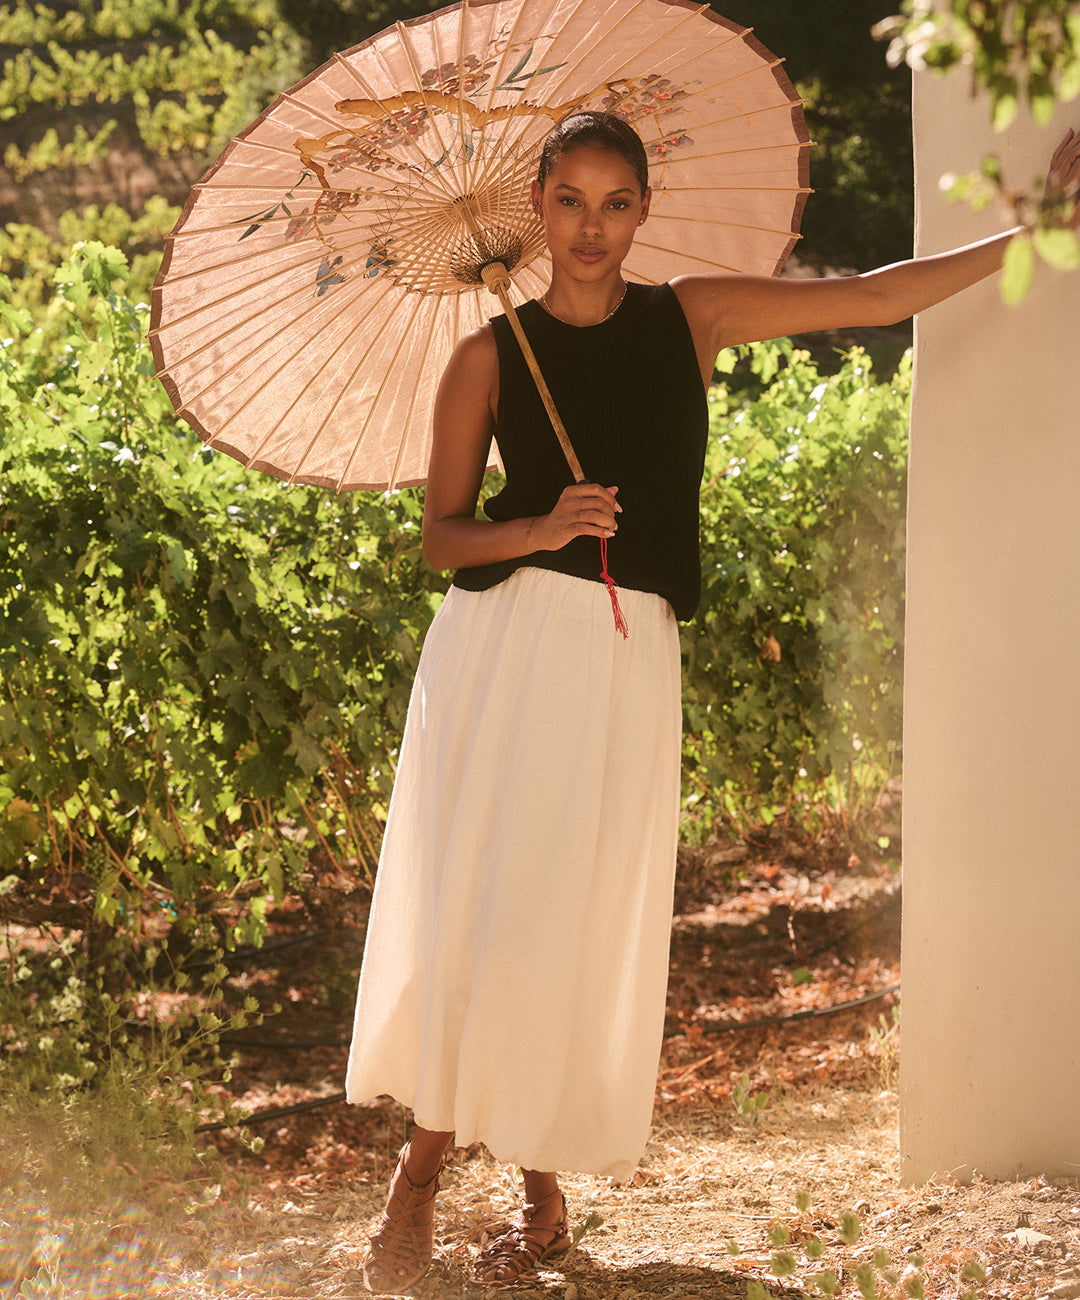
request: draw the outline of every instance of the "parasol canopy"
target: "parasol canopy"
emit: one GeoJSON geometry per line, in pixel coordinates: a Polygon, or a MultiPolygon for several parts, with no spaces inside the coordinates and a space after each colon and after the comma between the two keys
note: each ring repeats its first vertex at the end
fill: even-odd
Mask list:
{"type": "Polygon", "coordinates": [[[339,489],[403,487],[425,480],[435,389],[456,342],[494,313],[485,279],[506,267],[522,299],[539,296],[547,286],[550,264],[529,193],[544,140],[556,121],[578,109],[604,110],[624,116],[645,141],[653,196],[650,214],[622,268],[626,279],[655,284],[685,273],[724,270],[774,275],[793,247],[808,188],[808,137],[798,99],[782,67],[750,32],[686,0],[466,0],[398,25],[335,57],[276,100],[230,144],[194,188],[168,243],[153,293],[151,340],[158,372],[180,416],[212,446],[278,478],[339,489]]]}

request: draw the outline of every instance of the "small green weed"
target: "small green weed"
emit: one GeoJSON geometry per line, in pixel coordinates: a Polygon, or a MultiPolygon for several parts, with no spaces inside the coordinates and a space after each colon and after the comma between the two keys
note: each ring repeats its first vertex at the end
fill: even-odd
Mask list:
{"type": "Polygon", "coordinates": [[[603,1226],[604,1220],[601,1214],[594,1210],[590,1212],[582,1222],[572,1228],[570,1232],[571,1242],[571,1251],[575,1249],[586,1236],[603,1226]]]}
{"type": "Polygon", "coordinates": [[[901,1009],[899,1005],[894,1005],[888,1018],[884,1013],[880,1014],[878,1027],[870,1026],[869,1031],[872,1053],[876,1058],[879,1083],[882,1089],[889,1090],[895,1087],[899,1065],[900,1037],[900,1019],[901,1009]]]}
{"type": "Polygon", "coordinates": [[[732,1096],[733,1104],[738,1114],[750,1124],[755,1124],[768,1104],[769,1098],[766,1091],[753,1093],[749,1075],[745,1072],[738,1081],[734,1084],[732,1096]]]}
{"type": "MultiPolygon", "coordinates": [[[[925,1258],[915,1255],[907,1256],[901,1266],[894,1265],[889,1251],[879,1246],[866,1258],[862,1250],[859,1258],[852,1258],[852,1249],[864,1234],[859,1215],[847,1211],[838,1217],[814,1213],[809,1192],[800,1191],[796,1197],[797,1213],[789,1219],[775,1219],[768,1225],[767,1238],[770,1248],[770,1272],[776,1279],[790,1279],[796,1274],[808,1297],[839,1297],[844,1277],[854,1282],[860,1300],[922,1300],[931,1293],[925,1258]],[[819,1266],[828,1254],[828,1267],[819,1266]]],[[[957,1300],[980,1300],[987,1274],[980,1262],[972,1257],[963,1265],[959,1280],[969,1288],[960,1294],[957,1300]]],[[[770,1292],[759,1277],[747,1281],[747,1300],[771,1300],[770,1292]]],[[[728,1242],[728,1252],[735,1256],[741,1252],[736,1242],[728,1242]]]]}

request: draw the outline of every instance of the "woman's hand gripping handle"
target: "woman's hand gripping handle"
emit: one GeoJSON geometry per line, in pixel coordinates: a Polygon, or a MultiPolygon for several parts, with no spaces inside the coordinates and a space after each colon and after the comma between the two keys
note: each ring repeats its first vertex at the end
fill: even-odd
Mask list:
{"type": "Polygon", "coordinates": [[[616,498],[618,487],[607,488],[595,483],[584,482],[571,485],[564,489],[552,511],[531,521],[527,533],[527,540],[530,550],[559,550],[577,536],[593,536],[604,539],[614,536],[618,526],[615,514],[622,512],[616,498]]]}

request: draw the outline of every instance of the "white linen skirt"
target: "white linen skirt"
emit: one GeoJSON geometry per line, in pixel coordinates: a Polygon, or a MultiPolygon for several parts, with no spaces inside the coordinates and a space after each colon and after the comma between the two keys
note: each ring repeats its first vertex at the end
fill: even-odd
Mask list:
{"type": "Polygon", "coordinates": [[[386,1093],[409,1107],[424,1128],[455,1132],[459,1145],[483,1142],[497,1160],[532,1169],[629,1177],[647,1141],[664,1016],[679,805],[681,709],[677,623],[668,603],[654,594],[620,590],[630,639],[618,635],[604,585],[528,566],[486,592],[451,589],[429,630],[414,683],[369,919],[347,1074],[348,1100],[359,1104],[386,1093]]]}

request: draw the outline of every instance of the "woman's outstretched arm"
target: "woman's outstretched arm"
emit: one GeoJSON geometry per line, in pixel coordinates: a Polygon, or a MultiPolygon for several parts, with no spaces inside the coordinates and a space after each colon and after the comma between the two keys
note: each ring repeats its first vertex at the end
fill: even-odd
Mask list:
{"type": "MultiPolygon", "coordinates": [[[[723,347],[823,329],[892,324],[938,303],[1000,269],[1007,245],[1024,228],[1019,226],[1000,234],[942,254],[908,260],[856,276],[798,280],[724,274],[680,277],[672,283],[688,318],[704,369],[723,347]]],[[[1055,152],[1048,176],[1049,185],[1074,197],[1080,182],[1080,137],[1070,130],[1055,152]]],[[[1070,224],[1075,225],[1080,216],[1079,208],[1070,224]]]]}
{"type": "Polygon", "coordinates": [[[548,550],[558,550],[577,535],[610,536],[617,530],[615,488],[579,483],[566,488],[551,513],[504,522],[493,522],[476,517],[476,507],[492,438],[498,399],[498,356],[492,328],[488,325],[462,339],[451,357],[437,393],[433,419],[433,445],[424,506],[423,543],[426,558],[437,569],[471,567],[548,550]]]}

